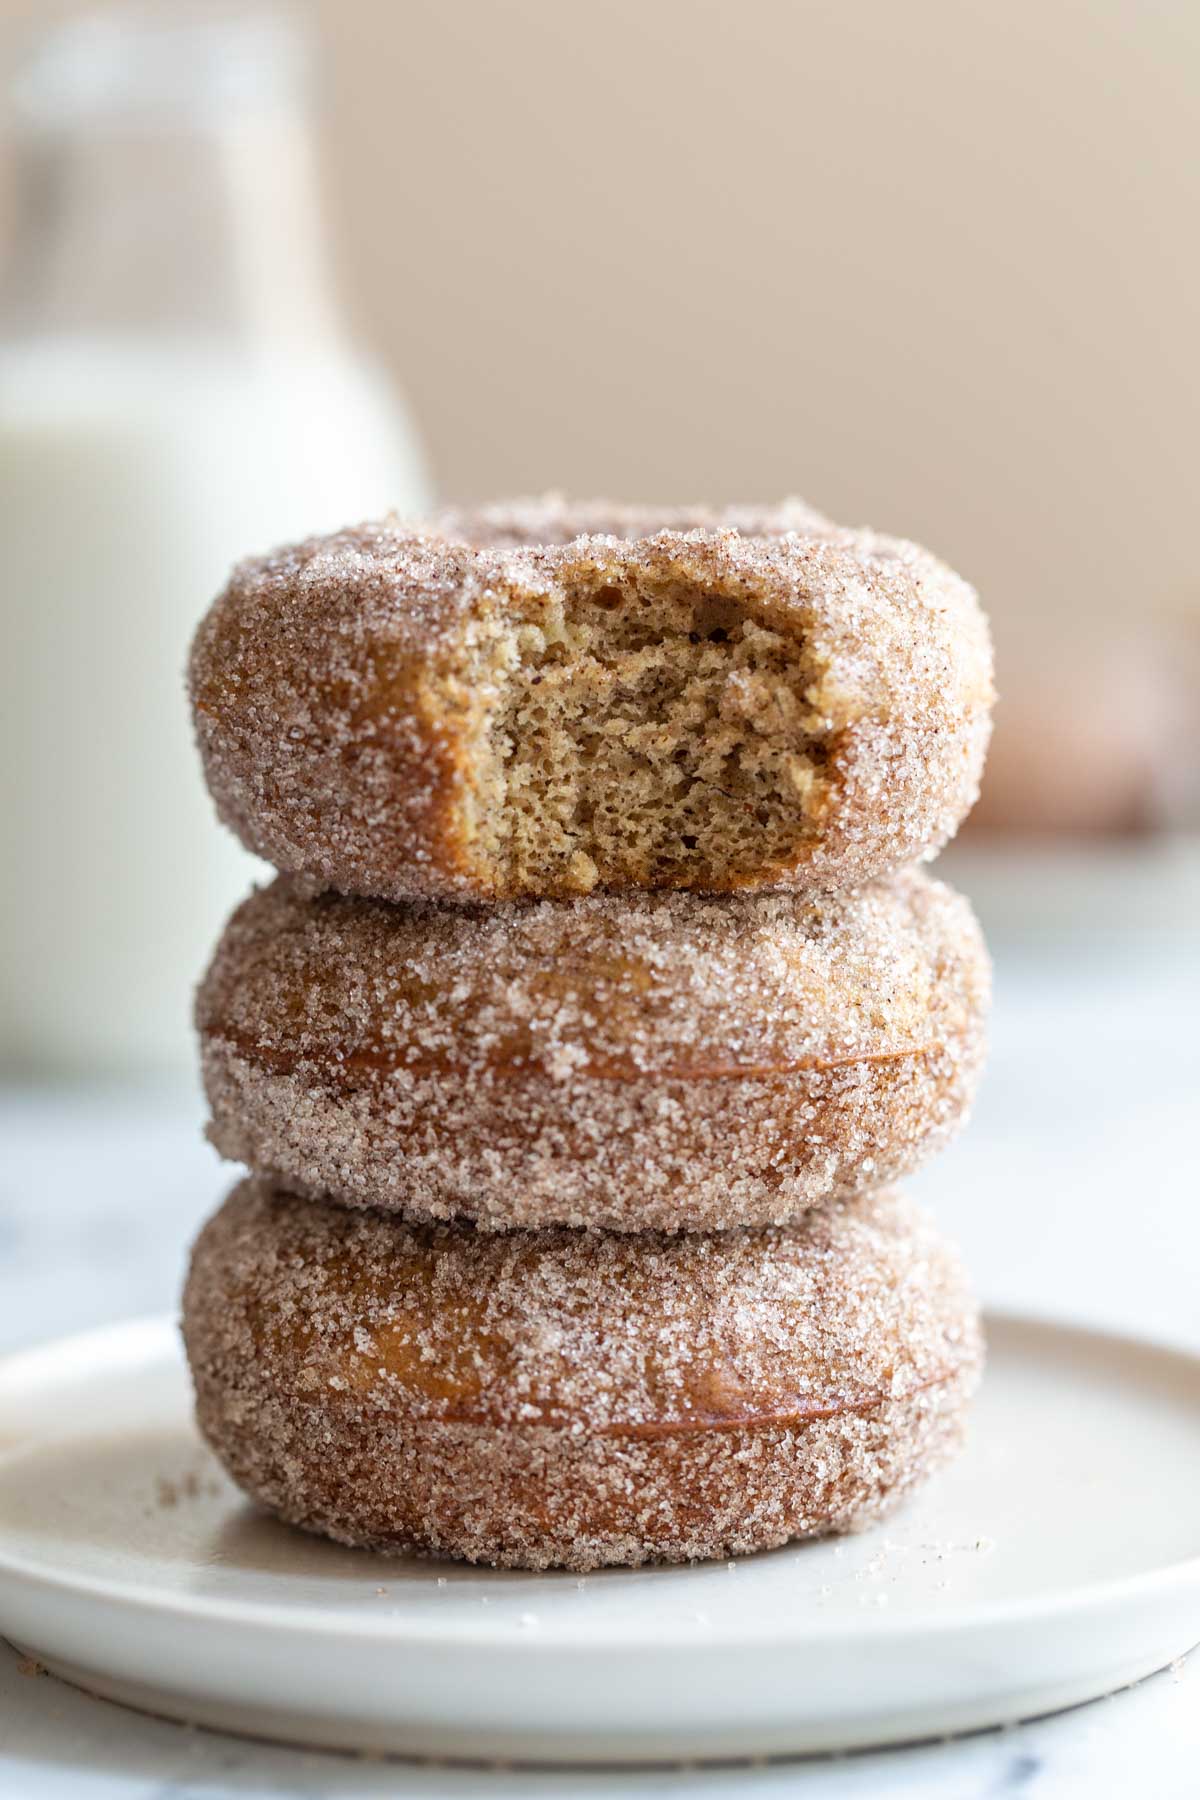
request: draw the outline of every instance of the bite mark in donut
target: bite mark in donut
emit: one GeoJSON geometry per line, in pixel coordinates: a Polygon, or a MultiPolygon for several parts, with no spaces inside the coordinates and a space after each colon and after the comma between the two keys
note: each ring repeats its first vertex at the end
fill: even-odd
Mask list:
{"type": "Polygon", "coordinates": [[[743,592],[660,579],[633,568],[604,570],[560,584],[523,623],[494,620],[470,682],[495,695],[470,751],[469,837],[504,893],[705,885],[715,869],[731,889],[761,879],[763,868],[788,868],[801,841],[817,834],[828,798],[829,725],[821,709],[821,674],[800,633],[789,634],[756,620],[743,592]]]}

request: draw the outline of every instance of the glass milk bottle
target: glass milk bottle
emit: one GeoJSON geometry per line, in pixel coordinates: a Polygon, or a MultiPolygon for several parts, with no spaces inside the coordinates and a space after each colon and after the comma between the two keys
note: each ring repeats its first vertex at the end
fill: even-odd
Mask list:
{"type": "Polygon", "coordinates": [[[10,100],[16,212],[0,319],[0,743],[1,775],[0,1059],[10,1071],[114,1074],[190,1065],[190,993],[228,909],[263,872],[217,823],[200,781],[182,684],[187,645],[198,618],[237,557],[365,517],[419,511],[427,499],[416,441],[397,397],[346,341],[326,286],[306,103],[306,47],[287,15],[183,13],[172,7],[104,14],[62,27],[20,75],[10,100]]]}

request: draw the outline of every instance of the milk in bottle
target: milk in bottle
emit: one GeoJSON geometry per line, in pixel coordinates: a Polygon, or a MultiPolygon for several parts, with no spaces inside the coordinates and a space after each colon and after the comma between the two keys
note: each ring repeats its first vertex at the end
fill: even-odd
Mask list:
{"type": "Polygon", "coordinates": [[[263,871],[216,824],[199,775],[181,681],[194,624],[239,555],[391,510],[419,512],[427,501],[419,453],[398,396],[345,339],[325,283],[304,102],[304,47],[288,19],[268,14],[218,18],[166,9],[106,15],[65,25],[18,78],[10,114],[18,183],[0,340],[0,781],[0,1054],[10,1070],[116,1073],[188,1065],[190,989],[229,907],[263,871]]]}

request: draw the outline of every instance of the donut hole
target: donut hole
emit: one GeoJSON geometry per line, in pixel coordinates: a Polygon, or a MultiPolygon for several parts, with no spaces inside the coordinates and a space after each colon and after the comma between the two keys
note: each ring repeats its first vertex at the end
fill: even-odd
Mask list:
{"type": "Polygon", "coordinates": [[[764,867],[788,871],[817,832],[827,790],[826,743],[808,696],[820,677],[802,639],[755,618],[742,597],[638,575],[581,584],[545,598],[519,622],[498,625],[488,647],[493,663],[483,679],[497,696],[483,723],[473,810],[476,848],[489,863],[498,891],[571,892],[612,885],[731,887],[762,879],[764,867]]]}

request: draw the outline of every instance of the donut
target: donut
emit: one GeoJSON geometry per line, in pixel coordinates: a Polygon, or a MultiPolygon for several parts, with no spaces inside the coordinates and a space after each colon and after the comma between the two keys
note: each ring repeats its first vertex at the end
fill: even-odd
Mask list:
{"type": "Polygon", "coordinates": [[[956,1448],[983,1356],[977,1313],[957,1257],[899,1192],[883,1189],[809,1213],[797,1227],[688,1236],[624,1236],[563,1230],[486,1234],[466,1225],[423,1225],[301,1198],[251,1178],[239,1186],[198,1237],[185,1289],[183,1327],[201,1432],[239,1487],[281,1519],[348,1544],[534,1569],[722,1557],[864,1526],[892,1508],[956,1448]]]}
{"type": "Polygon", "coordinates": [[[253,895],[233,914],[198,993],[196,1014],[214,1147],[295,1192],[427,1219],[461,1217],[490,1229],[568,1225],[620,1230],[702,1230],[785,1222],[833,1194],[880,1184],[921,1166],[965,1121],[981,1068],[990,983],[986,950],[967,901],[915,868],[858,890],[832,894],[639,892],[463,908],[313,895],[285,876],[253,895]]]}
{"type": "Polygon", "coordinates": [[[993,701],[988,629],[971,587],[915,544],[834,526],[798,502],[760,509],[658,511],[550,501],[443,514],[424,525],[369,523],[241,564],[197,631],[188,675],[199,748],[219,814],[249,848],[279,868],[349,894],[388,899],[503,900],[639,888],[826,890],[859,883],[931,854],[952,835],[976,796],[993,701]]]}

